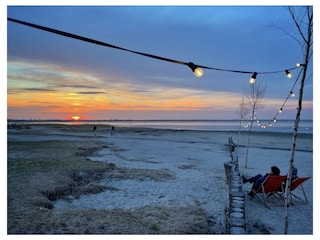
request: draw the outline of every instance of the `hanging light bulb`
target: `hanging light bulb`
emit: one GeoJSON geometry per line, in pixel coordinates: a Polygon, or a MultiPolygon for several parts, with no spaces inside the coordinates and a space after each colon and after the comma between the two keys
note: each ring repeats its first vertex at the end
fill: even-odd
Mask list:
{"type": "Polygon", "coordinates": [[[296,66],[299,67],[305,66],[305,64],[299,63],[297,63],[296,66]]]}
{"type": "Polygon", "coordinates": [[[194,71],[194,75],[197,77],[202,77],[204,73],[202,69],[199,67],[197,67],[194,71]]]}
{"type": "Polygon", "coordinates": [[[293,91],[290,91],[290,94],[293,98],[295,95],[293,91]]]}
{"type": "Polygon", "coordinates": [[[278,112],[281,113],[283,110],[281,107],[278,112]]]}
{"type": "Polygon", "coordinates": [[[250,84],[254,84],[256,79],[257,73],[258,72],[254,72],[252,76],[249,80],[249,82],[250,84]]]}
{"type": "Polygon", "coordinates": [[[277,122],[276,117],[275,119],[274,117],[273,122],[277,122]]]}
{"type": "Polygon", "coordinates": [[[191,62],[190,61],[187,65],[189,66],[194,73],[195,76],[199,78],[200,77],[202,77],[204,73],[202,69],[198,66],[191,62]]]}
{"type": "Polygon", "coordinates": [[[287,70],[285,70],[286,74],[288,78],[292,78],[292,74],[287,70]]]}

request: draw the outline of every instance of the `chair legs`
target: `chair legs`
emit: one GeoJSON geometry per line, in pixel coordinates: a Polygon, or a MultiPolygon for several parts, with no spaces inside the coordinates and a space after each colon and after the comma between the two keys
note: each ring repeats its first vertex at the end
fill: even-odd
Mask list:
{"type": "Polygon", "coordinates": [[[302,203],[308,204],[308,200],[302,184],[301,183],[300,188],[303,194],[303,197],[298,196],[295,194],[291,192],[290,193],[290,197],[292,205],[296,205],[296,204],[300,203],[304,204],[302,203]],[[294,201],[294,198],[300,201],[294,201]]]}

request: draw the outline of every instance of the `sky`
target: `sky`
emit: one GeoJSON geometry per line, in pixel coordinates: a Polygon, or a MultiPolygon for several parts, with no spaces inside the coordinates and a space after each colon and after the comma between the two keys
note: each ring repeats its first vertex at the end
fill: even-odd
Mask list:
{"type": "MultiPolygon", "coordinates": [[[[52,119],[69,120],[78,115],[81,120],[128,119],[238,119],[241,101],[250,85],[249,80],[253,72],[258,72],[255,84],[265,86],[265,92],[261,104],[256,112],[257,118],[271,120],[275,115],[279,119],[295,119],[300,81],[293,87],[301,68],[292,69],[292,79],[286,77],[285,70],[296,67],[296,63],[303,62],[303,53],[297,39],[299,35],[287,8],[283,6],[269,5],[257,6],[226,5],[173,6],[168,5],[144,6],[113,5],[85,6],[70,5],[66,6],[53,5],[23,6],[7,4],[6,9],[7,17],[71,33],[134,51],[150,54],[184,62],[189,62],[208,67],[250,73],[240,73],[203,69],[204,75],[198,79],[188,66],[152,58],[130,52],[77,40],[26,26],[7,20],[7,119],[52,119]],[[281,114],[277,115],[292,88],[296,96],[288,98],[281,114]],[[266,72],[279,72],[272,74],[262,74],[266,72]]],[[[302,119],[313,119],[313,70],[311,61],[304,93],[302,119]]]]}

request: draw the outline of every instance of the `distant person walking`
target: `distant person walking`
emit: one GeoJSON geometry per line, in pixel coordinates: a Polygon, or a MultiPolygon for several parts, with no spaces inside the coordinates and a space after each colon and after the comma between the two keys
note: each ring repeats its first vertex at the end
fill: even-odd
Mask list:
{"type": "Polygon", "coordinates": [[[94,134],[95,136],[96,134],[95,133],[97,129],[96,125],[94,125],[93,128],[93,130],[92,130],[94,134]]]}
{"type": "Polygon", "coordinates": [[[111,128],[111,135],[113,135],[115,131],[115,127],[113,125],[111,128]]]}

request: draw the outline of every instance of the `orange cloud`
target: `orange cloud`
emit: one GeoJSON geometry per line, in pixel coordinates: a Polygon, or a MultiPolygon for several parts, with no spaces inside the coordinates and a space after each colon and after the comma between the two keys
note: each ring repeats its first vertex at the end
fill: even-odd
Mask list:
{"type": "MultiPolygon", "coordinates": [[[[243,93],[217,92],[183,88],[174,88],[155,86],[151,87],[129,84],[124,81],[105,81],[105,79],[94,76],[81,72],[66,70],[60,67],[55,66],[17,62],[8,62],[8,91],[7,100],[9,119],[11,115],[19,115],[23,108],[27,112],[31,112],[36,115],[47,116],[51,113],[55,116],[68,116],[69,119],[73,116],[86,116],[88,119],[96,113],[101,113],[113,111],[182,111],[217,110],[234,112],[235,116],[243,93]],[[34,73],[34,69],[41,69],[34,73]]],[[[264,108],[269,110],[282,105],[283,99],[264,99],[264,108]]],[[[294,109],[296,105],[289,101],[287,107],[294,109]]],[[[309,102],[305,101],[304,104],[312,107],[312,101],[309,102]]]]}

